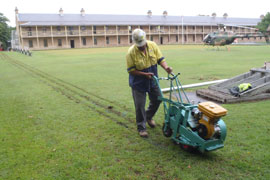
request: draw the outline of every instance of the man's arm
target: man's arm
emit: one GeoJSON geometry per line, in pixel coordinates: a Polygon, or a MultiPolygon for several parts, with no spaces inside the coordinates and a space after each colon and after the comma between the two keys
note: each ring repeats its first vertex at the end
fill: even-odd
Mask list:
{"type": "Polygon", "coordinates": [[[169,74],[171,74],[173,70],[172,68],[167,65],[166,61],[162,61],[160,64],[161,67],[169,74]]]}
{"type": "Polygon", "coordinates": [[[154,76],[154,73],[149,73],[136,70],[134,70],[130,72],[129,73],[135,76],[144,76],[148,79],[149,79],[153,78],[151,77],[154,76]]]}

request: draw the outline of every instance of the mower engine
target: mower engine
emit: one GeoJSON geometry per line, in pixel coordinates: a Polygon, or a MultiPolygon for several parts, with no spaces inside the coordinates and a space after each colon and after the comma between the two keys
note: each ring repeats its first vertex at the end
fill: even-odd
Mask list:
{"type": "Polygon", "coordinates": [[[221,117],[226,115],[227,114],[227,110],[220,106],[212,102],[204,102],[199,104],[198,103],[198,108],[194,108],[191,113],[193,117],[193,128],[195,123],[195,125],[199,136],[204,139],[208,139],[216,137],[216,138],[220,138],[221,134],[221,125],[218,123],[221,117]]]}

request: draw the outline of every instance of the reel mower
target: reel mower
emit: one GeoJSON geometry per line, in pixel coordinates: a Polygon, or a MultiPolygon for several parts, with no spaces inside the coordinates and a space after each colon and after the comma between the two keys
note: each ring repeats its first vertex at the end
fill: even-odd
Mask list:
{"type": "Polygon", "coordinates": [[[227,110],[219,105],[212,102],[203,102],[196,105],[195,104],[191,104],[178,78],[181,73],[175,74],[177,75],[172,74],[165,77],[158,78],[154,76],[154,80],[158,86],[161,94],[158,98],[163,102],[164,108],[165,120],[162,129],[164,136],[169,137],[177,144],[179,144],[183,149],[188,151],[199,150],[200,152],[211,151],[224,147],[224,143],[226,136],[226,126],[224,122],[221,118],[227,114],[227,110]],[[161,80],[166,80],[170,82],[170,89],[169,98],[165,98],[161,89],[159,81],[161,80]],[[181,94],[181,90],[185,98],[187,102],[184,102],[181,94]],[[176,95],[175,99],[172,98],[174,92],[176,95]]]}

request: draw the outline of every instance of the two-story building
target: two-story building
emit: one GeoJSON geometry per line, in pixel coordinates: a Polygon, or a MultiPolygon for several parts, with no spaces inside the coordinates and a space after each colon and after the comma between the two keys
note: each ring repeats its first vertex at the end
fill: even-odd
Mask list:
{"type": "MultiPolygon", "coordinates": [[[[151,10],[145,15],[118,15],[86,14],[83,8],[79,14],[64,14],[62,8],[60,9],[58,14],[20,14],[16,7],[16,29],[20,48],[28,48],[31,50],[56,49],[67,48],[109,47],[114,46],[127,46],[132,44],[132,30],[139,28],[143,29],[147,35],[147,39],[154,41],[158,44],[201,44],[204,37],[209,33],[219,29],[219,24],[226,24],[228,30],[243,34],[251,33],[255,33],[254,30],[238,27],[235,26],[245,26],[254,27],[262,19],[250,18],[230,18],[226,16],[222,17],[208,16],[169,16],[166,11],[161,15],[152,15],[151,10]]],[[[261,38],[253,38],[252,41],[265,41],[261,38]]]]}

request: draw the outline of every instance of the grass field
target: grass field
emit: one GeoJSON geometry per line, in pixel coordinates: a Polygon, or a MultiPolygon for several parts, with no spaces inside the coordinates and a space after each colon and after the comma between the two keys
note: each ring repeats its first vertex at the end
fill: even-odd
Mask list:
{"type": "MultiPolygon", "coordinates": [[[[227,126],[228,133],[224,148],[219,150],[203,154],[192,154],[182,150],[162,135],[161,126],[164,120],[163,112],[161,107],[155,118],[159,126],[154,129],[147,129],[150,135],[149,139],[143,139],[138,136],[136,129],[133,103],[130,89],[128,85],[125,57],[128,47],[104,48],[39,51],[34,51],[32,58],[15,52],[0,52],[0,179],[167,179],[270,179],[270,101],[223,105],[230,112],[223,119],[227,126]]],[[[229,51],[217,51],[200,46],[160,46],[162,51],[167,60],[168,64],[174,68],[174,72],[181,72],[180,80],[185,84],[195,83],[218,79],[229,78],[247,71],[253,67],[261,67],[265,61],[270,61],[270,46],[231,46],[229,51]]],[[[166,76],[165,72],[160,68],[160,76],[166,76]]]]}

